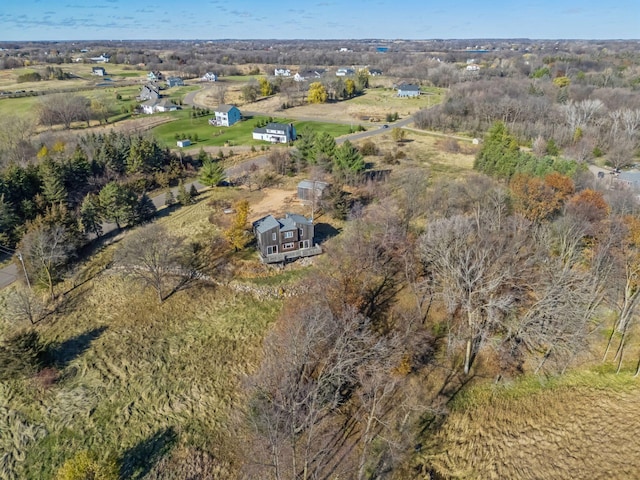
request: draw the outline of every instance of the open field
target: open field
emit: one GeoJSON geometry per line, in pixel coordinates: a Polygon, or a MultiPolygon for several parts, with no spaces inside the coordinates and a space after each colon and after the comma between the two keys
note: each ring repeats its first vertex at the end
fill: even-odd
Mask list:
{"type": "MultiPolygon", "coordinates": [[[[416,132],[412,130],[407,130],[406,139],[399,145],[391,138],[391,132],[376,136],[373,141],[380,151],[379,156],[366,156],[366,162],[371,162],[376,169],[401,169],[405,166],[426,167],[432,176],[456,176],[464,172],[468,172],[472,167],[478,147],[464,141],[453,140],[416,132]],[[384,162],[383,156],[387,151],[398,159],[398,165],[390,165],[384,162]],[[458,150],[452,152],[451,141],[456,145],[452,150],[458,150]]],[[[364,141],[360,141],[355,144],[360,145],[364,141]]]]}
{"type": "MultiPolygon", "coordinates": [[[[252,138],[252,132],[258,121],[267,119],[267,117],[258,117],[248,118],[230,127],[212,127],[208,122],[212,115],[196,118],[190,118],[190,109],[180,111],[160,114],[177,118],[177,120],[164,124],[153,129],[154,134],[162,141],[169,146],[175,145],[176,139],[176,134],[197,135],[199,140],[193,144],[193,148],[230,145],[230,146],[243,145],[267,145],[267,142],[257,141],[252,138]]],[[[300,122],[292,120],[299,133],[302,128],[308,127],[320,132],[327,132],[335,136],[339,136],[349,133],[350,126],[330,123],[314,122],[300,122]]],[[[292,121],[279,118],[275,121],[286,122],[292,121]]]]}
{"type": "Polygon", "coordinates": [[[612,373],[583,371],[569,374],[565,377],[547,380],[536,378],[524,379],[513,385],[496,387],[486,386],[468,391],[453,407],[437,435],[425,440],[431,453],[425,454],[421,462],[447,479],[503,479],[507,478],[530,479],[574,479],[583,478],[608,480],[640,478],[640,425],[637,421],[635,412],[640,396],[640,388],[635,380],[628,374],[617,376],[612,373]]]}
{"type": "MultiPolygon", "coordinates": [[[[368,88],[364,94],[345,101],[322,104],[310,104],[287,109],[286,113],[296,117],[312,117],[322,119],[338,120],[346,122],[384,122],[387,114],[398,113],[401,119],[421,109],[433,106],[441,102],[445,92],[445,89],[430,88],[417,98],[401,98],[397,97],[396,91],[390,88],[368,88]]],[[[251,111],[266,112],[273,111],[282,104],[283,100],[278,94],[274,99],[263,102],[255,102],[244,106],[244,108],[251,111]]]]}
{"type": "MultiPolygon", "coordinates": [[[[177,449],[202,447],[215,452],[228,435],[230,416],[240,400],[238,387],[244,375],[256,367],[262,336],[279,311],[281,302],[228,291],[223,287],[203,286],[178,292],[159,306],[151,292],[107,269],[115,247],[111,246],[100,252],[77,273],[78,286],[69,293],[63,311],[38,327],[44,339],[52,346],[60,380],[43,388],[35,381],[5,383],[0,393],[1,403],[38,432],[28,449],[17,451],[15,456],[26,459],[18,464],[19,478],[49,479],[61,464],[80,450],[96,451],[103,457],[110,454],[123,461],[123,478],[140,478],[150,469],[157,454],[177,449]]],[[[196,205],[178,209],[158,220],[172,231],[202,240],[214,234],[217,228],[207,221],[212,210],[206,203],[216,197],[234,198],[238,191],[219,189],[203,194],[196,205]]],[[[4,443],[14,432],[2,427],[0,433],[4,443]]]]}

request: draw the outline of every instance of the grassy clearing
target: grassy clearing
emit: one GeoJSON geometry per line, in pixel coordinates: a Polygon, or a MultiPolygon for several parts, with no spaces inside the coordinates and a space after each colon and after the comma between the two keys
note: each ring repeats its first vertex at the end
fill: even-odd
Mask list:
{"type": "MultiPolygon", "coordinates": [[[[260,299],[219,287],[199,287],[179,292],[158,306],[153,293],[113,272],[101,270],[110,262],[116,245],[104,249],[93,257],[75,278],[87,280],[69,293],[65,310],[38,327],[41,337],[52,345],[60,376],[58,382],[47,388],[38,387],[33,380],[0,383],[0,402],[11,412],[17,413],[28,425],[39,426],[32,442],[20,447],[24,461],[18,463],[18,478],[49,479],[62,463],[79,451],[88,449],[102,456],[112,454],[125,462],[129,478],[139,478],[136,474],[160,439],[176,437],[171,442],[177,448],[200,447],[214,452],[219,448],[231,427],[229,417],[242,404],[238,386],[245,374],[255,368],[260,356],[261,338],[282,307],[278,299],[260,299]]],[[[216,227],[208,222],[210,200],[222,197],[232,199],[243,193],[235,190],[217,189],[201,195],[197,204],[176,210],[158,220],[175,233],[184,234],[195,240],[205,240],[216,232],[216,227]]]]}
{"type": "Polygon", "coordinates": [[[638,478],[640,474],[640,445],[637,441],[640,425],[635,419],[635,406],[640,399],[640,386],[629,374],[619,375],[601,371],[582,371],[548,379],[530,377],[505,386],[486,385],[470,389],[456,399],[451,406],[452,411],[438,432],[426,441],[430,454],[423,455],[421,462],[436,471],[444,478],[489,479],[509,478],[532,479],[554,478],[558,479],[591,478],[595,479],[638,478]]]}
{"type": "Polygon", "coordinates": [[[248,82],[252,80],[256,80],[262,77],[264,77],[264,75],[230,75],[232,76],[227,76],[221,77],[222,82],[223,81],[238,82],[248,82]]]}
{"type": "MultiPolygon", "coordinates": [[[[212,146],[223,146],[227,143],[231,146],[244,145],[266,145],[266,142],[259,141],[252,139],[252,132],[257,122],[266,120],[268,117],[254,117],[248,118],[230,127],[213,127],[207,122],[212,115],[198,118],[190,118],[190,109],[175,112],[166,113],[177,120],[158,126],[152,130],[158,139],[167,145],[174,146],[176,139],[176,134],[197,135],[199,140],[195,142],[193,148],[212,146]]],[[[318,122],[293,121],[298,131],[307,127],[319,132],[327,132],[335,136],[339,136],[349,133],[350,126],[346,125],[318,122]]],[[[276,119],[280,122],[290,122],[290,120],[282,119],[276,119]]]]}
{"type": "MultiPolygon", "coordinates": [[[[119,112],[122,109],[128,110],[129,106],[137,104],[136,97],[140,90],[138,86],[123,86],[119,87],[115,85],[111,87],[92,88],[75,92],[72,94],[83,96],[91,100],[99,98],[107,100],[111,105],[112,109],[119,112]],[[120,100],[117,99],[117,95],[120,95],[120,100]]],[[[7,98],[0,99],[0,115],[16,115],[18,116],[31,115],[35,117],[38,103],[42,97],[34,96],[27,96],[29,97],[7,98]]],[[[114,122],[121,113],[118,113],[109,119],[114,122]]]]}
{"type": "MultiPolygon", "coordinates": [[[[380,155],[376,157],[367,157],[367,162],[373,162],[374,168],[385,169],[391,168],[395,170],[408,166],[417,167],[427,167],[432,177],[456,177],[467,172],[472,168],[476,152],[476,147],[457,140],[459,151],[451,152],[445,138],[436,137],[408,130],[405,142],[398,144],[392,139],[390,133],[379,135],[372,140],[380,150],[380,155]],[[383,161],[384,152],[390,152],[393,156],[404,155],[404,158],[399,158],[400,165],[389,165],[383,161]]],[[[357,142],[361,144],[367,140],[357,142]]]]}

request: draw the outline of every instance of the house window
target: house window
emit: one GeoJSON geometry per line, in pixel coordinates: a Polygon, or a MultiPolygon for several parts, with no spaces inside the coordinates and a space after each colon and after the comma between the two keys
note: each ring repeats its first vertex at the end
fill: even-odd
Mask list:
{"type": "Polygon", "coordinates": [[[287,243],[283,244],[283,249],[290,249],[294,248],[294,243],[287,243]]]}
{"type": "Polygon", "coordinates": [[[303,228],[299,228],[299,238],[303,238],[304,236],[304,230],[303,228]]]}
{"type": "Polygon", "coordinates": [[[294,234],[293,236],[293,231],[288,231],[286,232],[285,233],[284,238],[293,238],[294,234]]]}
{"type": "Polygon", "coordinates": [[[277,234],[278,233],[274,232],[272,234],[272,240],[275,241],[277,240],[277,234]]]}

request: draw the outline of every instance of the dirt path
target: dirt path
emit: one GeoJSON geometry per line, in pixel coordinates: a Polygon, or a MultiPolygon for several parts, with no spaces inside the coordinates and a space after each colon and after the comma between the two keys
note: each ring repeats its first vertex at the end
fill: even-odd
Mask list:
{"type": "Polygon", "coordinates": [[[302,213],[301,208],[301,204],[297,201],[296,190],[289,190],[268,188],[261,190],[262,197],[261,200],[251,206],[250,218],[250,222],[255,221],[267,215],[272,214],[276,216],[282,215],[287,212],[298,213],[302,213]]]}

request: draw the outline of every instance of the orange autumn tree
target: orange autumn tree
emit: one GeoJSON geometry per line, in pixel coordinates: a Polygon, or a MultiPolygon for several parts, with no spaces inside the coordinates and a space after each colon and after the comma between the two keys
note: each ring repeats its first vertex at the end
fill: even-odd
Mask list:
{"type": "Polygon", "coordinates": [[[566,203],[567,212],[581,219],[586,222],[593,224],[597,223],[605,219],[609,214],[610,208],[602,193],[598,191],[590,189],[585,189],[572,196],[566,203]]]}
{"type": "Polygon", "coordinates": [[[576,190],[572,180],[567,176],[554,172],[544,177],[544,179],[524,174],[515,174],[510,183],[510,188],[513,196],[515,209],[530,221],[539,222],[547,219],[559,211],[568,197],[576,190]]]}

